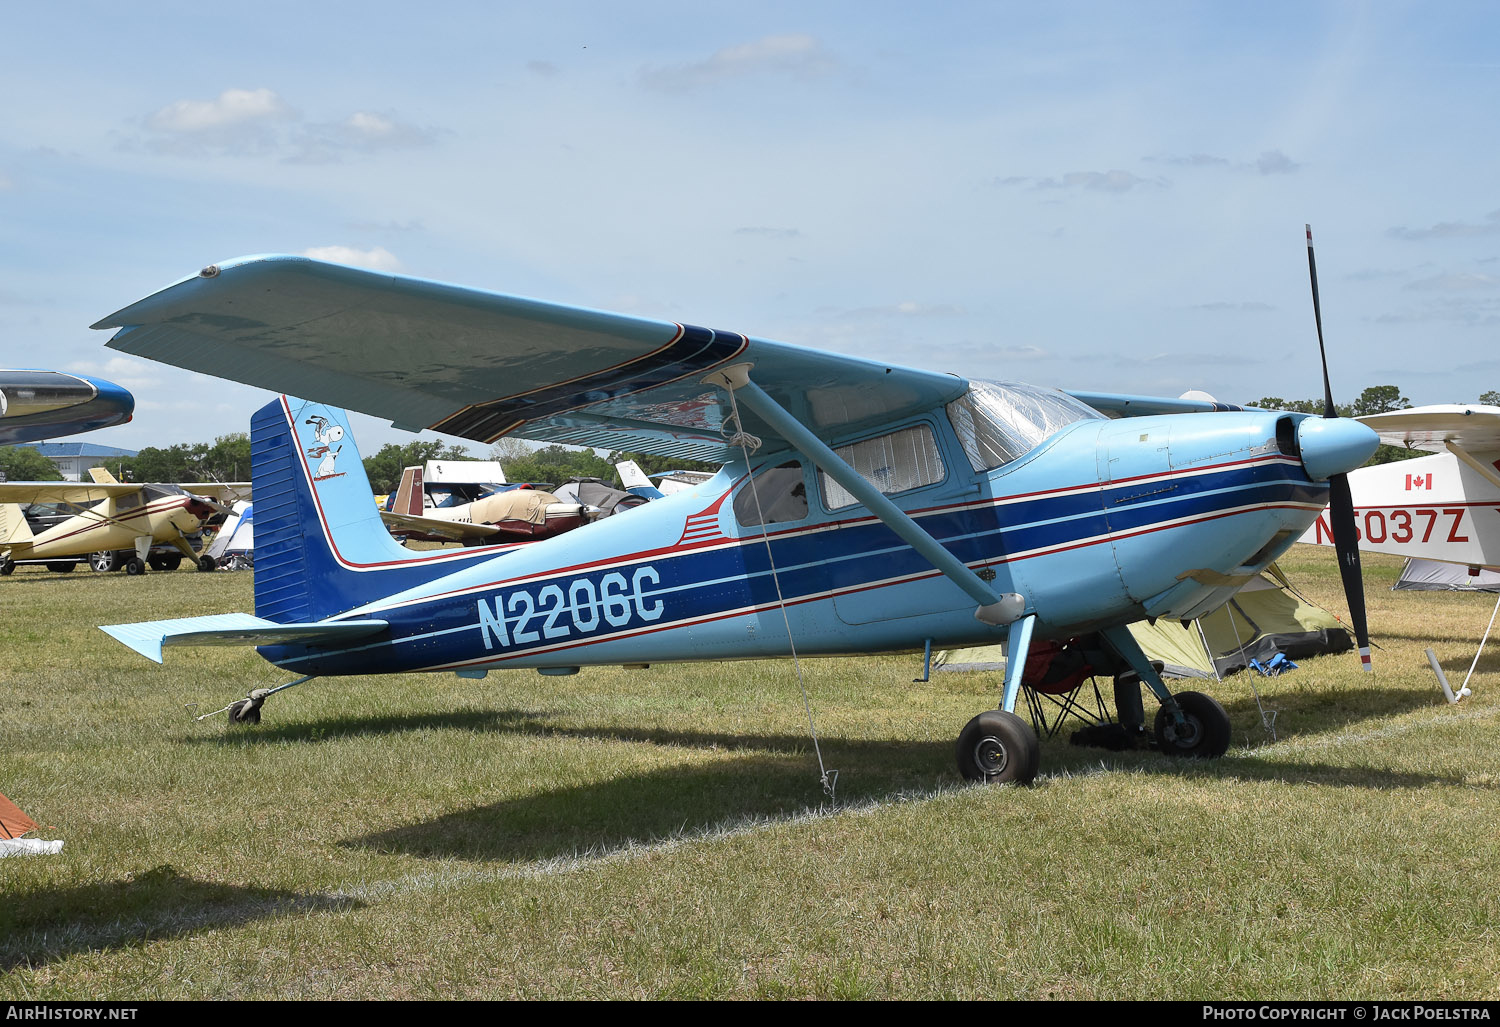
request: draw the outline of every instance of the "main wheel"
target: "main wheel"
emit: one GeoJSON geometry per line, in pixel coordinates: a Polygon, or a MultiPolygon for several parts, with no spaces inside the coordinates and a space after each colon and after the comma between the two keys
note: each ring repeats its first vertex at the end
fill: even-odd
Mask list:
{"type": "Polygon", "coordinates": [[[125,564],[125,569],[128,576],[138,576],[144,574],[146,570],[146,563],[137,557],[131,557],[125,564]]]}
{"type": "Polygon", "coordinates": [[[974,717],[958,736],[956,752],[958,766],[962,775],[969,780],[990,783],[1015,782],[1025,784],[1034,779],[1038,770],[1040,745],[1034,730],[1014,713],[994,709],[974,717]]]}
{"type": "Polygon", "coordinates": [[[1185,723],[1178,725],[1165,705],[1157,712],[1154,729],[1160,751],[1166,754],[1190,758],[1216,758],[1222,756],[1227,750],[1231,735],[1231,726],[1228,714],[1216,700],[1206,694],[1188,691],[1176,694],[1174,698],[1182,711],[1185,723]]]}
{"type": "Polygon", "coordinates": [[[215,570],[217,566],[217,562],[214,557],[207,555],[202,555],[197,562],[197,567],[200,572],[206,572],[215,570]]]}
{"type": "Polygon", "coordinates": [[[13,560],[7,559],[0,563],[0,576],[9,576],[14,572],[16,564],[13,560]]]}
{"type": "Polygon", "coordinates": [[[88,558],[89,564],[92,570],[98,572],[110,572],[118,569],[123,564],[116,551],[99,551],[90,554],[88,558]]]}
{"type": "Polygon", "coordinates": [[[76,565],[75,561],[51,561],[46,564],[47,570],[56,573],[68,573],[74,570],[76,565]]]}

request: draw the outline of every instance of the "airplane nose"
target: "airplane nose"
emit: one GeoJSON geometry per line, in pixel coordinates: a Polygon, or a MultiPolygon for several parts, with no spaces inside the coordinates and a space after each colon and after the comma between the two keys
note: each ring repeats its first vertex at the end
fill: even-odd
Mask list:
{"type": "Polygon", "coordinates": [[[1347,472],[1362,465],[1379,447],[1379,437],[1370,427],[1350,418],[1327,418],[1314,416],[1303,419],[1298,426],[1299,448],[1306,473],[1312,480],[1326,480],[1335,475],[1347,472]]]}

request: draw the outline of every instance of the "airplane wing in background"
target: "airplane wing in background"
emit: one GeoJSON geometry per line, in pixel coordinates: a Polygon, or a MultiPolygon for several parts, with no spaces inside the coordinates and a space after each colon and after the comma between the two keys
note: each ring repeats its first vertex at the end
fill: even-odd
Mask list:
{"type": "MultiPolygon", "coordinates": [[[[820,352],[723,331],[583,309],[291,256],[254,256],[211,266],[100,321],[94,328],[116,328],[110,348],[267,389],[285,391],[389,419],[400,428],[434,430],[487,443],[509,434],[529,439],[723,462],[734,430],[725,390],[701,382],[709,370],[748,362],[754,382],[820,437],[842,436],[926,410],[962,395],[968,383],[961,377],[820,352]]],[[[743,429],[772,443],[778,433],[746,412],[743,429]]]]}
{"type": "Polygon", "coordinates": [[[1384,444],[1431,452],[1450,451],[1450,444],[1469,452],[1500,452],[1500,407],[1450,404],[1419,407],[1366,416],[1357,419],[1376,431],[1384,444]]]}
{"type": "Polygon", "coordinates": [[[493,525],[472,523],[381,511],[380,516],[383,522],[397,531],[406,530],[458,541],[485,539],[501,533],[502,529],[493,525]]]}
{"type": "Polygon", "coordinates": [[[108,484],[48,481],[0,482],[0,503],[32,504],[37,503],[66,503],[78,505],[87,505],[97,503],[109,497],[141,492],[141,486],[137,484],[108,484]]]}

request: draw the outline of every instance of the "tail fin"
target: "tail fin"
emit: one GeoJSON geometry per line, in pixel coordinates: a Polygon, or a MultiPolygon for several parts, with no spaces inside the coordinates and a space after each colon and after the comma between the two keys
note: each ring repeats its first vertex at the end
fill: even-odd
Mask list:
{"type": "Polygon", "coordinates": [[[379,598],[453,572],[475,561],[498,556],[496,549],[436,550],[420,553],[406,550],[392,538],[381,519],[344,410],[283,396],[254,413],[251,424],[252,478],[255,500],[255,600],[257,616],[281,624],[319,621],[379,598]]]}
{"type": "Polygon", "coordinates": [[[23,545],[32,541],[33,533],[24,515],[23,508],[18,504],[0,504],[0,548],[23,545]]]}
{"type": "Polygon", "coordinates": [[[662,494],[651,482],[649,478],[633,460],[625,460],[615,465],[624,489],[636,495],[651,499],[662,498],[662,494]]]}
{"type": "Polygon", "coordinates": [[[89,468],[89,473],[93,481],[98,484],[119,484],[118,480],[103,466],[96,466],[89,468]]]}
{"type": "Polygon", "coordinates": [[[419,516],[423,515],[424,497],[423,471],[421,467],[414,466],[405,468],[390,512],[419,516]]]}

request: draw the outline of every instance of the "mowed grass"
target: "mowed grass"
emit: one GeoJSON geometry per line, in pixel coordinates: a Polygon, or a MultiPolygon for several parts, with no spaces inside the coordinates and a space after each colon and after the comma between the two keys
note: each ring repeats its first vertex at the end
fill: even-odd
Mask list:
{"type": "MultiPolygon", "coordinates": [[[[1235,742],[1225,759],[1196,763],[1043,743],[1042,775],[1033,787],[965,787],[953,766],[953,739],[966,720],[998,701],[994,675],[920,675],[920,655],[804,662],[825,763],[838,770],[836,802],[825,797],[791,661],[593,669],[563,679],[509,671],[478,682],[441,674],[321,679],[272,698],[260,728],[230,729],[222,716],[194,722],[250,690],[290,679],[246,649],[169,650],[165,667],[146,662],[98,631],[96,624],[251,609],[249,573],[53,574],[27,567],[0,581],[0,789],[67,845],[60,856],[0,860],[0,998],[1192,998],[1500,998],[1500,755],[1500,652],[1487,648],[1463,704],[1446,704],[1422,652],[1432,645],[1457,687],[1495,602],[1491,595],[1389,593],[1399,560],[1365,559],[1378,672],[1362,675],[1352,654],[1307,661],[1290,675],[1207,684],[1233,716],[1235,742]]],[[[1282,565],[1309,596],[1344,614],[1332,552],[1299,546],[1282,565]]]]}

